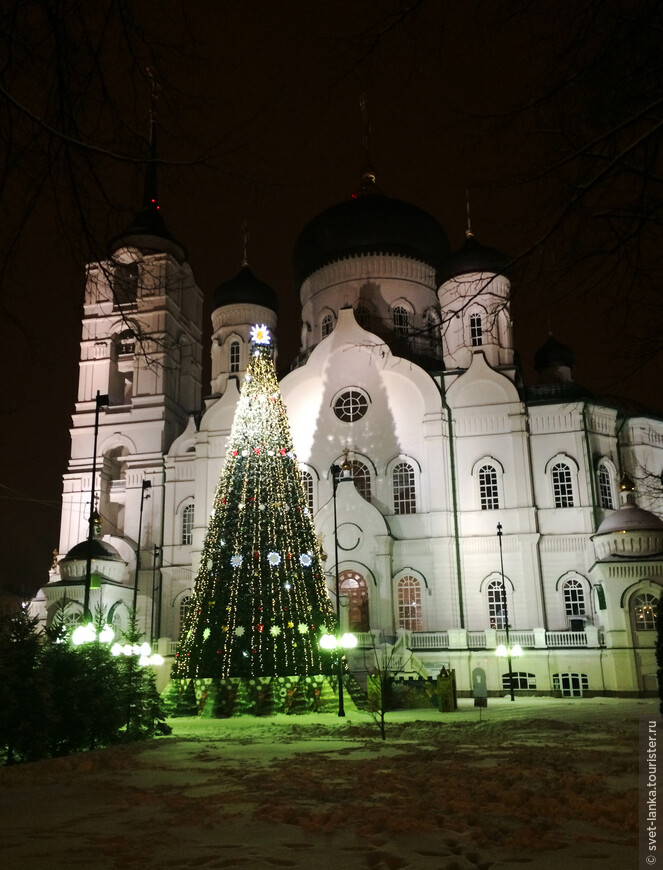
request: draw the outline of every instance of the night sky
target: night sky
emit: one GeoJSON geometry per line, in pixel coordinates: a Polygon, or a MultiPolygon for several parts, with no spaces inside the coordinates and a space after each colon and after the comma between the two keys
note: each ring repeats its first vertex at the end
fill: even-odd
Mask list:
{"type": "MultiPolygon", "coordinates": [[[[197,280],[209,303],[215,286],[233,276],[242,263],[244,221],[249,226],[248,261],[255,274],[275,288],[280,298],[279,367],[284,369],[299,349],[299,303],[292,284],[290,257],[298,233],[318,212],[352,194],[366,160],[366,122],[359,107],[361,93],[367,94],[370,158],[383,192],[425,208],[444,226],[453,250],[463,242],[469,202],[472,229],[479,240],[513,257],[515,338],[526,382],[536,381],[530,360],[550,331],[576,350],[575,379],[598,395],[619,395],[661,410],[661,354],[651,356],[650,338],[660,331],[660,246],[655,172],[645,184],[642,168],[661,170],[658,138],[647,136],[649,115],[634,111],[647,104],[659,120],[663,89],[654,15],[660,24],[659,4],[646,2],[400,2],[259,2],[186,4],[186,15],[176,2],[135,4],[154,57],[130,56],[122,29],[113,26],[97,56],[109,93],[84,83],[68,109],[81,123],[75,132],[100,150],[83,158],[80,149],[58,150],[49,130],[23,134],[35,121],[17,122],[27,106],[35,116],[58,89],[50,77],[45,24],[23,24],[30,61],[0,79],[6,171],[0,191],[2,211],[2,432],[0,491],[3,514],[2,587],[32,591],[44,582],[58,537],[61,482],[69,454],[69,428],[75,403],[85,262],[102,255],[107,240],[128,224],[141,203],[141,162],[148,125],[149,85],[136,70],[152,62],[161,86],[158,104],[161,212],[171,233],[184,245],[197,280]],[[45,152],[54,168],[27,209],[45,152]],[[638,172],[615,172],[613,163],[623,150],[638,172]],[[625,9],[632,31],[615,14],[625,9]],[[634,203],[641,207],[637,228],[632,216],[634,203]],[[18,141],[29,145],[14,161],[18,141]],[[576,203],[579,182],[588,192],[576,203]],[[632,145],[645,135],[644,152],[632,145]]],[[[72,83],[80,73],[75,53],[71,56],[72,83]]],[[[114,2],[97,4],[115,14],[114,2]]]]}

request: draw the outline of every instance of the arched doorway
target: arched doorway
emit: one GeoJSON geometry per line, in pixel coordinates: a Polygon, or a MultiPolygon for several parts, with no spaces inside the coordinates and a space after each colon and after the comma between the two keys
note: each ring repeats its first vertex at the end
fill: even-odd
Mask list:
{"type": "Polygon", "coordinates": [[[368,592],[366,581],[357,571],[347,570],[339,573],[339,594],[347,599],[347,626],[349,631],[358,632],[365,632],[369,630],[368,592]]]}

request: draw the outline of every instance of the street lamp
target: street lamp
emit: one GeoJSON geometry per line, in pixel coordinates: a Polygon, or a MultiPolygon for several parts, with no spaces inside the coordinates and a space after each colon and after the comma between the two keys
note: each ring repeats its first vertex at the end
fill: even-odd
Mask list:
{"type": "MultiPolygon", "coordinates": [[[[341,621],[340,596],[339,571],[338,542],[337,501],[337,490],[339,483],[353,481],[352,471],[346,459],[341,467],[335,464],[331,466],[333,493],[334,542],[335,550],[335,580],[336,602],[337,630],[340,633],[341,621]]],[[[338,651],[338,670],[339,700],[338,717],[345,717],[343,694],[343,656],[341,651],[338,651]]],[[[344,640],[349,636],[344,635],[344,640]]]]}
{"type": "Polygon", "coordinates": [[[502,657],[506,656],[507,660],[510,695],[511,702],[515,700],[514,689],[514,681],[512,667],[512,656],[519,656],[523,653],[520,646],[516,644],[511,648],[509,636],[509,625],[507,597],[504,575],[502,540],[502,525],[498,521],[497,528],[497,533],[499,545],[501,577],[501,588],[502,604],[505,627],[506,639],[506,644],[497,646],[496,655],[502,657]]]}
{"type": "Polygon", "coordinates": [[[92,472],[90,504],[90,511],[87,546],[87,552],[85,582],[84,601],[83,611],[84,619],[88,619],[90,615],[89,610],[91,579],[92,545],[95,534],[95,495],[97,452],[99,421],[99,412],[101,408],[109,405],[109,398],[107,394],[102,395],[97,389],[95,404],[94,431],[93,445],[92,472]]]}
{"type": "Polygon", "coordinates": [[[145,499],[150,498],[149,494],[146,495],[146,490],[152,487],[151,480],[144,479],[142,483],[140,504],[138,536],[136,552],[136,561],[134,583],[132,612],[135,620],[137,605],[138,583],[139,576],[141,540],[144,503],[145,499]]]}

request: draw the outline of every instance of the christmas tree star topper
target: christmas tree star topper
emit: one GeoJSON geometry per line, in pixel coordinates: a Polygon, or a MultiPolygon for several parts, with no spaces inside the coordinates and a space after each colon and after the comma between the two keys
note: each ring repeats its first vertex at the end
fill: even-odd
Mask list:
{"type": "Polygon", "coordinates": [[[255,324],[250,331],[250,335],[252,343],[260,345],[269,345],[271,342],[271,337],[267,326],[263,324],[255,324]]]}

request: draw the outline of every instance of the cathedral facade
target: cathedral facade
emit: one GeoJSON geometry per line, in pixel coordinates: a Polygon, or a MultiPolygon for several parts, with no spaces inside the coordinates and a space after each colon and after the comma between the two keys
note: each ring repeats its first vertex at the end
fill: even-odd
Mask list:
{"type": "MultiPolygon", "coordinates": [[[[293,270],[301,301],[301,350],[281,383],[306,496],[325,555],[330,597],[339,604],[342,629],[356,631],[361,641],[350,665],[370,669],[375,646],[397,649],[404,672],[435,676],[443,666],[454,669],[459,693],[519,691],[568,695],[650,693],[656,691],[655,630],[663,573],[663,525],[650,481],[663,470],[663,420],[593,397],[573,381],[573,353],[552,335],[536,354],[537,385],[524,386],[514,355],[507,258],[469,236],[459,250],[451,254],[444,231],[430,215],[413,205],[384,196],[368,172],[355,196],[324,211],[304,228],[294,249],[293,270]],[[334,486],[332,467],[345,469],[334,486]]],[[[248,358],[251,327],[258,322],[278,336],[278,296],[245,266],[214,292],[211,349],[201,347],[203,298],[181,246],[169,235],[154,201],[149,196],[130,228],[111,242],[108,260],[88,266],[78,392],[73,416],[71,457],[64,478],[59,558],[36,603],[46,619],[80,620],[86,597],[122,626],[135,599],[142,628],[170,663],[192,592],[208,519],[248,358]],[[202,353],[211,354],[211,387],[202,384],[202,353]]]]}

